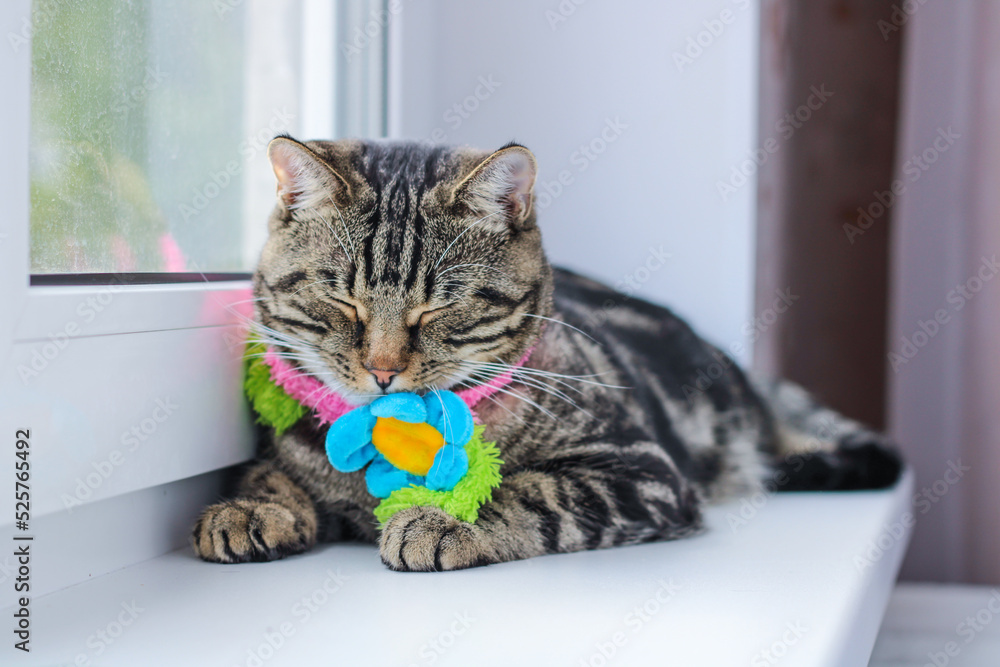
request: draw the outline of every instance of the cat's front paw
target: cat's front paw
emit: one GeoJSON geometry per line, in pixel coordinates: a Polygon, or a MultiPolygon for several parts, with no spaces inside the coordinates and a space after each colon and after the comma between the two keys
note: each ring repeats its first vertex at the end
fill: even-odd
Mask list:
{"type": "Polygon", "coordinates": [[[226,563],[257,562],[275,560],[285,556],[303,552],[316,542],[316,524],[298,517],[288,508],[278,503],[252,499],[237,499],[210,506],[205,509],[192,530],[192,544],[197,555],[206,561],[226,563]]]}
{"type": "Polygon", "coordinates": [[[493,550],[488,547],[486,537],[482,530],[474,525],[461,521],[434,507],[414,507],[399,512],[391,518],[382,531],[379,545],[382,562],[391,569],[399,571],[436,571],[460,569],[490,564],[499,560],[493,550]]]}

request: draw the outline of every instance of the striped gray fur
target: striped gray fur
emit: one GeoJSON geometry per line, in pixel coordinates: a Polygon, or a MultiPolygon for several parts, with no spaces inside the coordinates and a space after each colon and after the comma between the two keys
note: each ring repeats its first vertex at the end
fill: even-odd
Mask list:
{"type": "Polygon", "coordinates": [[[485,383],[534,349],[510,386],[476,408],[487,439],[497,442],[503,457],[503,482],[472,525],[430,507],[400,511],[380,532],[371,512],[378,501],[367,492],[363,472],[344,474],[331,468],[324,451],[325,428],[308,415],[280,437],[263,439],[259,461],[248,468],[233,499],[206,508],[193,530],[194,547],[203,559],[221,562],[268,560],[303,551],[319,541],[354,539],[377,543],[383,563],[395,570],[447,570],[556,553],[679,538],[701,531],[703,504],[757,491],[765,479],[779,479],[785,489],[883,488],[895,482],[902,464],[884,438],[818,405],[792,384],[751,381],[739,367],[667,309],[623,294],[579,275],[551,268],[543,250],[532,192],[537,167],[530,151],[513,143],[494,153],[411,143],[345,141],[300,143],[282,136],[268,150],[278,178],[278,201],[254,280],[256,332],[291,363],[358,403],[389,392],[463,388],[485,383]]]}

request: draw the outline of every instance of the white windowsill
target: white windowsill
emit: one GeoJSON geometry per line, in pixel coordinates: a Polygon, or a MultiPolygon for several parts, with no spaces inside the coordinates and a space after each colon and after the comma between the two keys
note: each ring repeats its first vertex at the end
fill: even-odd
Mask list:
{"type": "Polygon", "coordinates": [[[887,528],[900,524],[912,494],[911,474],[894,491],[838,494],[780,494],[771,498],[746,525],[733,532],[726,516],[741,509],[738,502],[708,510],[709,532],[681,541],[548,557],[452,573],[402,574],[386,570],[368,545],[328,545],[301,556],[272,563],[224,566],[199,562],[186,548],[34,600],[31,664],[72,664],[81,655],[92,664],[109,665],[425,665],[670,665],[698,666],[787,664],[802,667],[863,667],[867,662],[910,534],[895,538],[887,528]],[[679,586],[672,597],[662,590],[661,580],[679,586]],[[614,658],[602,663],[601,649],[609,653],[618,635],[614,658]],[[871,566],[859,570],[857,558],[873,557],[871,566]],[[133,604],[141,610],[135,615],[122,610],[133,604]],[[770,660],[760,652],[770,647],[775,651],[770,660]],[[302,600],[312,597],[312,611],[302,600]]]}

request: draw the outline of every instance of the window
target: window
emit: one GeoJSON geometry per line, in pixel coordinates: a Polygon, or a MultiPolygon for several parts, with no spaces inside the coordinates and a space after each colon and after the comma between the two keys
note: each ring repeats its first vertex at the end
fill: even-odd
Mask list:
{"type": "MultiPolygon", "coordinates": [[[[7,90],[0,120],[7,169],[0,185],[5,214],[0,219],[0,384],[0,419],[5,429],[31,428],[33,469],[32,518],[60,525],[81,505],[110,522],[110,502],[137,502],[141,490],[163,518],[187,510],[167,505],[168,489],[184,481],[184,496],[193,498],[191,480],[252,457],[254,442],[241,394],[241,355],[249,293],[248,277],[266,234],[266,218],[274,202],[274,180],[264,152],[269,138],[284,131],[299,137],[381,136],[385,129],[385,29],[365,37],[359,49],[351,29],[359,19],[385,12],[385,2],[334,3],[323,0],[97,0],[85,3],[13,0],[0,6],[9,52],[0,61],[0,77],[7,90]]],[[[114,536],[98,530],[76,535],[73,549],[94,558],[81,558],[79,572],[63,571],[49,589],[180,546],[187,528],[177,519],[170,535],[109,548],[96,543],[114,536]]],[[[153,509],[115,514],[116,534],[141,533],[153,509]]],[[[218,491],[206,484],[200,487],[205,500],[218,491]]]]}
{"type": "MultiPolygon", "coordinates": [[[[251,271],[263,239],[264,220],[273,202],[273,182],[265,156],[268,141],[280,132],[330,138],[338,128],[342,134],[376,136],[384,133],[382,106],[383,56],[379,40],[367,37],[359,46],[346,34],[340,59],[333,44],[338,18],[335,3],[302,1],[182,0],[178,2],[103,0],[85,3],[36,0],[31,45],[30,226],[31,272],[36,275],[115,273],[222,273],[251,271]],[[334,94],[338,75],[341,79],[343,95],[334,94]]],[[[341,3],[340,14],[353,26],[378,3],[341,3]]]]}

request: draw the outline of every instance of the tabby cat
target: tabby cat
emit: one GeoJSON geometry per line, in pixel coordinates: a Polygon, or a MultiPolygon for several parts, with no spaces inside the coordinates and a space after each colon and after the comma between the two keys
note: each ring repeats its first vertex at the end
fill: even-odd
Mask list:
{"type": "Polygon", "coordinates": [[[669,310],[617,292],[593,280],[548,265],[532,198],[537,164],[528,148],[512,143],[495,152],[398,142],[364,141],[296,141],[284,135],[272,141],[268,152],[277,178],[278,201],[269,221],[269,236],[253,279],[256,333],[295,366],[358,405],[391,392],[470,387],[488,382],[533,350],[526,364],[513,370],[514,382],[475,409],[487,440],[496,441],[503,455],[503,482],[472,525],[432,507],[415,507],[399,512],[379,531],[372,511],[379,500],[368,494],[363,472],[341,473],[331,467],[324,450],[325,428],[309,413],[279,437],[264,437],[259,460],[244,472],[233,499],[207,507],[193,529],[194,550],[205,560],[227,563],[270,560],[305,551],[319,541],[360,540],[377,543],[382,561],[391,569],[405,571],[452,570],[548,554],[680,538],[702,530],[702,505],[762,490],[876,489],[893,485],[900,473],[901,460],[882,436],[814,403],[804,391],[787,383],[755,382],[669,310]]]}

